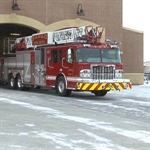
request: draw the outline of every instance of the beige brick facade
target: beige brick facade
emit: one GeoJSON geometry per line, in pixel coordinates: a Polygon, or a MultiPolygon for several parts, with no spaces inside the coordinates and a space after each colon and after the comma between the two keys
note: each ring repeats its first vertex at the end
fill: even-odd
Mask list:
{"type": "Polygon", "coordinates": [[[86,0],[32,0],[28,1],[20,0],[18,2],[18,4],[21,10],[19,11],[15,11],[11,10],[12,4],[13,3],[9,0],[0,0],[1,5],[0,6],[0,15],[4,14],[8,14],[15,13],[22,16],[28,17],[32,19],[34,19],[46,25],[46,26],[53,23],[64,20],[69,19],[74,19],[78,18],[77,13],[77,8],[78,4],[82,3],[82,7],[85,13],[85,16],[79,18],[89,21],[99,25],[101,25],[107,29],[106,33],[108,37],[112,39],[121,40],[122,36],[122,0],[92,0],[94,1],[86,0]]]}
{"type": "Polygon", "coordinates": [[[123,28],[123,59],[122,57],[123,64],[125,64],[123,69],[124,69],[125,74],[124,75],[125,77],[129,77],[131,80],[133,84],[143,84],[144,75],[143,60],[143,33],[138,31],[132,30],[127,28],[123,28]]]}

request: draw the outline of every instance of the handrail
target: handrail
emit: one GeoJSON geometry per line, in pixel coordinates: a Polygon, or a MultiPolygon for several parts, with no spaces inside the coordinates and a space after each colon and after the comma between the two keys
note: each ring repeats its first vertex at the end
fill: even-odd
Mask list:
{"type": "Polygon", "coordinates": [[[48,58],[48,67],[51,68],[55,68],[52,66],[50,66],[50,62],[51,58],[48,58]]]}

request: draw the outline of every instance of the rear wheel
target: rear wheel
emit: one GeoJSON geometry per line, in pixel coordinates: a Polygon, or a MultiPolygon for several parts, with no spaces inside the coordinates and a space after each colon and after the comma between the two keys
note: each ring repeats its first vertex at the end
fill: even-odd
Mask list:
{"type": "Polygon", "coordinates": [[[22,80],[20,75],[18,75],[17,78],[17,89],[20,90],[24,90],[23,83],[22,85],[22,80]]]}
{"type": "Polygon", "coordinates": [[[34,86],[34,89],[41,89],[41,86],[34,86]]]}
{"type": "Polygon", "coordinates": [[[16,89],[17,87],[16,80],[17,79],[12,76],[14,75],[10,75],[9,80],[9,84],[11,88],[16,89]]]}
{"type": "Polygon", "coordinates": [[[57,81],[56,88],[56,93],[60,96],[69,96],[71,94],[71,90],[66,89],[66,84],[65,80],[63,76],[60,76],[57,81]]]}
{"type": "Polygon", "coordinates": [[[94,96],[105,96],[107,93],[107,91],[103,90],[101,91],[96,91],[92,92],[96,95],[94,96]]]}

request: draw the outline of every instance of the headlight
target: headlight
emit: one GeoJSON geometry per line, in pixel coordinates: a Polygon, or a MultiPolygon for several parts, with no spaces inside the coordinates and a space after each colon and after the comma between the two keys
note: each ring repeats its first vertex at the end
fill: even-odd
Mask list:
{"type": "Polygon", "coordinates": [[[91,70],[87,69],[83,69],[85,70],[81,70],[80,73],[80,77],[86,78],[90,78],[91,76],[91,70]]]}
{"type": "Polygon", "coordinates": [[[115,70],[115,78],[122,78],[123,76],[123,70],[115,70]]]}

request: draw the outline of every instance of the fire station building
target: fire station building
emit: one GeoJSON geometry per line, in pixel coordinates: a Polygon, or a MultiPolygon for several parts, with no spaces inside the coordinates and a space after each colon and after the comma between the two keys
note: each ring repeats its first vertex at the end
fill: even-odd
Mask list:
{"type": "Polygon", "coordinates": [[[143,70],[143,33],[141,32],[122,27],[122,21],[123,13],[122,15],[123,4],[122,0],[95,0],[91,1],[83,0],[32,0],[28,1],[22,0],[0,0],[0,57],[3,53],[7,53],[13,44],[16,38],[31,35],[34,33],[57,30],[62,29],[69,27],[90,26],[88,25],[97,26],[101,26],[105,28],[105,38],[121,42],[120,48],[121,50],[121,56],[123,65],[124,75],[125,78],[129,78],[133,84],[143,84],[144,73],[143,70]]]}

